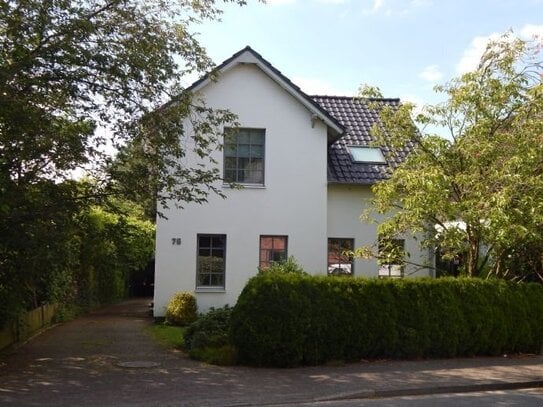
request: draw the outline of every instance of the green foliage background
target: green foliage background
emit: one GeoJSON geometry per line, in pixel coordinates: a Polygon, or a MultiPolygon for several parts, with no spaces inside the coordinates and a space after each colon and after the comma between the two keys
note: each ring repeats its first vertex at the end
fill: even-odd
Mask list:
{"type": "MultiPolygon", "coordinates": [[[[11,222],[1,224],[8,232],[0,242],[0,247],[4,261],[0,270],[0,326],[17,318],[20,313],[38,306],[44,302],[53,302],[82,309],[88,309],[123,298],[127,295],[129,277],[143,268],[154,255],[154,225],[135,214],[117,214],[110,211],[104,206],[68,207],[42,214],[39,209],[44,207],[46,201],[36,186],[34,201],[28,201],[23,209],[29,215],[13,218],[11,222]]],[[[50,188],[62,190],[63,185],[49,185],[50,188]]]]}
{"type": "Polygon", "coordinates": [[[147,0],[67,0],[53,1],[31,0],[0,0],[0,326],[44,301],[53,301],[87,308],[122,297],[126,292],[128,275],[143,266],[153,253],[153,225],[144,219],[154,221],[159,201],[164,208],[170,202],[204,202],[210,193],[222,194],[214,185],[221,175],[208,156],[222,144],[222,125],[235,125],[235,114],[222,110],[213,110],[184,90],[185,76],[193,73],[204,74],[214,66],[192,30],[200,21],[220,19],[222,5],[229,3],[244,5],[245,0],[147,0]],[[74,180],[74,170],[86,170],[92,182],[74,180]],[[190,167],[184,158],[189,151],[203,161],[190,167]],[[185,122],[190,120],[192,132],[185,134],[185,122]],[[116,148],[118,154],[113,158],[110,147],[116,148]]]}

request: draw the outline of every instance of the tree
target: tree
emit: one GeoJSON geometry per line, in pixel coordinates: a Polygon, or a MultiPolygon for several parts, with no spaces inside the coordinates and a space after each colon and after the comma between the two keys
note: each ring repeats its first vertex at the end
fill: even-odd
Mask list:
{"type": "Polygon", "coordinates": [[[420,241],[423,247],[439,248],[446,259],[463,254],[466,274],[470,276],[490,275],[523,278],[519,265],[527,247],[535,249],[536,266],[530,273],[541,271],[543,264],[543,129],[543,72],[541,45],[535,41],[525,41],[515,38],[510,33],[489,44],[476,70],[435,88],[449,98],[442,104],[427,107],[419,114],[413,115],[413,105],[406,103],[396,109],[379,106],[382,123],[374,128],[374,135],[379,143],[395,148],[410,148],[411,152],[407,160],[392,172],[387,180],[374,186],[375,199],[366,216],[372,218],[376,213],[390,215],[378,227],[380,235],[390,238],[406,232],[425,237],[420,241]],[[437,126],[446,128],[449,136],[443,137],[425,131],[437,126]]]}
{"type": "MultiPolygon", "coordinates": [[[[0,163],[2,183],[28,184],[38,179],[66,179],[75,168],[108,160],[103,144],[121,146],[134,141],[144,142],[146,151],[152,160],[163,188],[170,198],[186,201],[204,199],[207,191],[180,187],[172,180],[180,172],[191,179],[202,168],[183,168],[178,160],[188,147],[200,152],[218,145],[218,125],[232,122],[233,116],[227,112],[207,109],[182,92],[180,81],[184,74],[208,71],[213,65],[194,35],[189,30],[191,23],[207,19],[216,19],[221,14],[214,0],[96,0],[1,0],[0,5],[0,145],[3,159],[0,163]],[[190,146],[183,139],[182,119],[195,112],[201,132],[192,138],[190,146]],[[94,134],[98,125],[110,130],[103,135],[94,134]]],[[[223,0],[244,5],[244,0],[223,0]]],[[[203,178],[197,175],[192,181],[198,182],[203,178]]],[[[217,179],[219,174],[210,174],[212,179],[217,179]]]]}
{"type": "MultiPolygon", "coordinates": [[[[92,204],[100,204],[110,196],[130,191],[146,197],[150,192],[164,203],[171,198],[177,202],[202,201],[214,191],[213,182],[221,178],[217,172],[197,166],[185,166],[182,159],[189,148],[202,156],[221,145],[220,126],[234,122],[231,112],[210,109],[184,91],[180,81],[185,74],[207,72],[213,65],[191,30],[194,23],[220,17],[221,11],[215,0],[0,0],[0,297],[0,308],[12,310],[37,302],[28,298],[46,298],[54,274],[67,272],[70,249],[71,236],[77,239],[77,231],[70,235],[77,217],[92,204]],[[152,184],[141,182],[141,172],[131,172],[129,176],[114,179],[115,172],[110,170],[112,146],[123,149],[119,161],[123,163],[131,147],[138,152],[137,160],[151,175],[152,184]],[[86,167],[97,181],[91,183],[72,182],[73,170],[86,167]],[[194,121],[196,132],[192,137],[183,132],[183,119],[189,117],[194,121]],[[37,277],[44,281],[38,290],[37,277]],[[130,188],[121,188],[124,181],[130,188]]],[[[223,0],[222,3],[244,4],[245,0],[223,0]]]]}

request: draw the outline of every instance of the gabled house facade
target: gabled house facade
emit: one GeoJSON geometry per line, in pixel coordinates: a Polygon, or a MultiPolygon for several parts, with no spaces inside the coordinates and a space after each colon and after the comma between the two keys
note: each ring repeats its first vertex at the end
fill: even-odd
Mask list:
{"type": "MultiPolygon", "coordinates": [[[[253,49],[247,46],[217,67],[218,77],[215,82],[204,76],[189,89],[196,95],[204,99],[209,107],[229,110],[238,116],[239,127],[234,131],[225,128],[224,151],[216,151],[213,157],[222,173],[225,185],[219,185],[227,197],[210,196],[207,204],[186,204],[183,210],[171,209],[163,211],[168,219],[157,219],[154,309],[155,317],[163,316],[167,303],[176,291],[187,291],[195,293],[201,311],[227,304],[234,305],[247,280],[272,262],[281,261],[292,255],[310,274],[349,274],[357,276],[404,275],[428,276],[429,271],[399,265],[379,266],[376,260],[350,259],[344,251],[377,242],[376,225],[361,222],[359,218],[371,196],[371,185],[385,178],[387,166],[394,167],[404,159],[406,152],[394,152],[394,159],[385,160],[386,151],[371,146],[370,128],[378,118],[362,101],[349,97],[323,96],[308,96],[253,49]],[[229,188],[231,182],[243,185],[241,189],[229,188]]],[[[412,238],[398,241],[410,255],[410,262],[421,264],[430,262],[431,253],[420,250],[412,238]]],[[[377,102],[394,105],[400,102],[396,99],[382,99],[377,102]]]]}

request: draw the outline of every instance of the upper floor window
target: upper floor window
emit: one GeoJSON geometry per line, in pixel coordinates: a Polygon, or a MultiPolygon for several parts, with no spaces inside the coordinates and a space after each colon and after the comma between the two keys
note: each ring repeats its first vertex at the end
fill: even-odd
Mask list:
{"type": "Polygon", "coordinates": [[[238,128],[239,129],[227,129],[225,133],[224,152],[224,181],[228,182],[246,184],[264,184],[265,133],[265,129],[260,129],[238,128]]]}
{"type": "Polygon", "coordinates": [[[273,263],[287,261],[287,236],[260,236],[260,244],[259,267],[263,269],[269,267],[273,263]]]}

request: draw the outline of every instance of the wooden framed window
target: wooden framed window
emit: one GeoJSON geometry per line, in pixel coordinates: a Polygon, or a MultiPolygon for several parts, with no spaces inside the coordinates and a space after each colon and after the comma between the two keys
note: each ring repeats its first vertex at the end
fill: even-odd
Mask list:
{"type": "Polygon", "coordinates": [[[350,238],[328,238],[328,275],[352,275],[354,272],[354,259],[351,253],[354,249],[354,239],[350,238]]]}
{"type": "Polygon", "coordinates": [[[197,234],[197,288],[208,287],[225,288],[225,267],[226,245],[226,235],[218,234],[197,234]]]}
{"type": "Polygon", "coordinates": [[[265,138],[265,129],[258,129],[241,128],[237,129],[226,129],[225,133],[224,150],[224,172],[223,177],[225,182],[232,183],[264,185],[265,138]]]}
{"type": "Polygon", "coordinates": [[[398,278],[403,277],[405,265],[405,239],[379,239],[379,255],[378,259],[379,267],[379,277],[391,277],[398,278]]]}
{"type": "Polygon", "coordinates": [[[259,268],[265,268],[269,267],[272,263],[285,261],[287,258],[288,236],[262,235],[260,237],[260,241],[259,268]]]}

